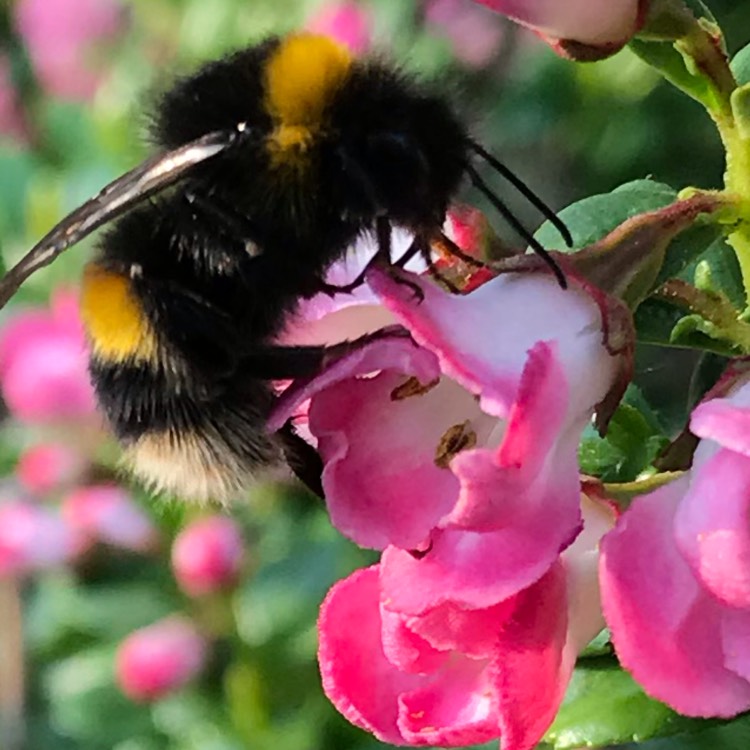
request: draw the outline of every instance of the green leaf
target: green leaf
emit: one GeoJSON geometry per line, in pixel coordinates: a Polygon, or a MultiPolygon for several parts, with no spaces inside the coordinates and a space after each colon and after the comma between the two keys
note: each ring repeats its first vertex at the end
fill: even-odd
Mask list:
{"type": "Polygon", "coordinates": [[[675,47],[671,41],[656,41],[635,38],[628,44],[629,48],[646,63],[658,71],[676,87],[703,104],[713,101],[713,91],[709,81],[706,77],[694,74],[688,69],[685,59],[675,47]]]}
{"type": "Polygon", "coordinates": [[[648,697],[630,675],[621,669],[613,657],[581,660],[576,668],[558,716],[543,740],[559,750],[582,747],[601,747],[702,730],[708,726],[707,722],[680,716],[667,706],[648,697]]]}
{"type": "Polygon", "coordinates": [[[148,712],[144,707],[134,704],[120,693],[114,683],[114,670],[115,650],[114,645],[81,651],[69,658],[56,663],[47,669],[43,679],[49,703],[50,720],[62,733],[76,740],[79,747],[88,747],[90,743],[98,747],[109,747],[134,735],[148,732],[151,724],[148,712]]]}
{"type": "Polygon", "coordinates": [[[583,473],[599,477],[606,482],[622,482],[633,481],[642,471],[650,466],[652,462],[668,441],[649,406],[637,388],[631,385],[611,421],[606,436],[601,439],[590,426],[584,433],[579,450],[579,458],[583,473]]]}
{"type": "Polygon", "coordinates": [[[689,734],[683,734],[672,738],[656,739],[635,746],[627,745],[620,750],[708,750],[746,750],[750,745],[750,716],[744,715],[731,721],[714,726],[710,726],[702,731],[696,731],[689,734]]]}
{"type": "Polygon", "coordinates": [[[624,184],[609,193],[590,196],[566,207],[559,213],[559,217],[565,222],[574,238],[573,250],[567,250],[561,240],[559,233],[549,222],[545,222],[535,234],[536,239],[544,246],[569,251],[582,248],[597,241],[628,219],[644,212],[664,207],[677,199],[677,194],[670,186],[645,178],[624,184]]]}
{"type": "Polygon", "coordinates": [[[730,63],[730,67],[739,85],[750,83],[750,43],[742,48],[735,54],[730,63]]]}

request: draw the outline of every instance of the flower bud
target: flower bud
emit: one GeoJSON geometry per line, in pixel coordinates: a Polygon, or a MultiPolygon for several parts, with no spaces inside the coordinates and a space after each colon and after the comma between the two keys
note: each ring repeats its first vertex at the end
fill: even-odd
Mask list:
{"type": "Polygon", "coordinates": [[[559,54],[581,60],[598,59],[612,54],[626,44],[643,23],[648,5],[647,0],[570,0],[563,2],[555,0],[476,0],[496,11],[509,16],[519,23],[533,30],[553,47],[559,54]]]}
{"type": "Polygon", "coordinates": [[[20,420],[33,423],[45,423],[63,420],[79,420],[93,417],[95,410],[93,393],[88,374],[88,364],[83,332],[74,298],[71,294],[59,294],[53,299],[52,310],[30,310],[18,314],[7,322],[0,333],[0,387],[10,412],[20,420]]]}
{"type": "Polygon", "coordinates": [[[207,642],[187,618],[175,615],[133,632],[119,646],[116,659],[116,680],[121,690],[134,701],[150,701],[158,699],[181,688],[201,671],[207,658],[207,642]]]}
{"type": "Polygon", "coordinates": [[[353,53],[360,54],[366,52],[371,44],[371,21],[365,9],[357,3],[350,0],[345,0],[341,2],[327,2],[308,21],[307,30],[328,36],[350,49],[353,53]]]}
{"type": "Polygon", "coordinates": [[[77,489],[64,498],[62,508],[65,517],[71,524],[91,540],[99,540],[115,546],[139,552],[145,552],[154,546],[157,540],[157,530],[148,516],[132,499],[126,491],[115,485],[96,485],[77,489]]]}
{"type": "Polygon", "coordinates": [[[102,65],[96,65],[92,59],[99,46],[115,37],[122,25],[122,8],[116,0],[19,0],[15,7],[16,25],[24,41],[36,75],[43,87],[52,95],[71,100],[86,100],[92,97],[100,81],[102,65]]]}
{"type": "Polygon", "coordinates": [[[74,529],[70,526],[57,514],[43,507],[21,500],[13,500],[0,505],[0,576],[11,576],[27,574],[35,571],[58,566],[72,558],[80,548],[80,540],[74,529]]]}
{"type": "Polygon", "coordinates": [[[235,522],[228,517],[214,516],[195,521],[182,530],[175,540],[172,552],[172,564],[175,576],[181,589],[190,596],[199,596],[232,586],[237,580],[243,560],[243,543],[239,528],[235,522]]]}
{"type": "Polygon", "coordinates": [[[19,481],[24,488],[35,495],[42,496],[62,487],[71,484],[79,477],[85,466],[85,459],[81,454],[59,443],[40,443],[30,447],[21,454],[16,470],[16,475],[19,481]]]}

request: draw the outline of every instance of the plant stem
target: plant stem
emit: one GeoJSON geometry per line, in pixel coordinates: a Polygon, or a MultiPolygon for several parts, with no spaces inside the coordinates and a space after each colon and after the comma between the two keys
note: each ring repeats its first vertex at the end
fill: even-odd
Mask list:
{"type": "Polygon", "coordinates": [[[21,596],[19,581],[13,577],[0,581],[0,747],[4,750],[19,750],[23,748],[25,735],[24,714],[25,680],[23,637],[23,622],[21,596]]]}

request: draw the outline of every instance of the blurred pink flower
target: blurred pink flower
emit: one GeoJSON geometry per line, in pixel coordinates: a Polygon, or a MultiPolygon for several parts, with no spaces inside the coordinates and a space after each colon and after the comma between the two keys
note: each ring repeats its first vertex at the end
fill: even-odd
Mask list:
{"type": "MultiPolygon", "coordinates": [[[[468,745],[500,738],[502,750],[529,750],[536,746],[556,715],[578,654],[603,626],[596,580],[598,539],[613,523],[612,513],[604,507],[585,500],[586,531],[535,583],[509,597],[472,609],[447,600],[415,616],[398,611],[382,587],[382,565],[358,571],[334,586],[322,606],[319,624],[319,659],[324,689],[335,706],[353,723],[373,733],[381,742],[413,745],[468,745]]],[[[406,577],[403,586],[415,585],[406,577]]]]}
{"type": "Polygon", "coordinates": [[[175,577],[181,589],[190,596],[198,596],[208,594],[231,586],[236,583],[242,566],[244,552],[242,536],[238,526],[232,519],[222,516],[215,516],[195,521],[186,526],[176,537],[172,550],[172,565],[175,577]]]}
{"type": "Polygon", "coordinates": [[[23,116],[17,94],[12,81],[10,63],[6,55],[0,53],[0,137],[7,136],[20,141],[25,139],[26,130],[23,116]]]}
{"type": "Polygon", "coordinates": [[[147,514],[139,507],[125,490],[115,485],[94,485],[76,489],[64,498],[62,504],[62,513],[69,523],[91,541],[99,540],[111,545],[139,552],[146,552],[153,548],[159,539],[157,529],[147,514]]]}
{"type": "Polygon", "coordinates": [[[88,360],[75,294],[59,291],[54,297],[49,312],[37,309],[18,312],[6,322],[0,331],[0,387],[10,412],[18,419],[33,423],[45,423],[69,420],[91,419],[95,413],[95,401],[88,374],[88,360]]]}
{"type": "Polygon", "coordinates": [[[750,709],[750,466],[750,384],[746,384],[727,397],[709,399],[694,409],[689,430],[702,439],[688,474],[646,496],[637,499],[602,543],[601,585],[604,609],[619,659],[648,693],[686,715],[705,717],[728,717],[750,709]]]}
{"type": "Polygon", "coordinates": [[[122,27],[123,15],[122,5],[116,0],[18,0],[15,9],[17,27],[24,40],[37,76],[42,86],[51,94],[65,99],[86,100],[94,94],[102,76],[102,66],[98,50],[114,39],[122,27]]]}
{"type": "Polygon", "coordinates": [[[23,487],[29,492],[38,496],[42,496],[71,485],[80,477],[87,465],[87,459],[79,452],[61,443],[39,443],[25,450],[20,456],[16,470],[16,476],[23,487]]]}
{"type": "Polygon", "coordinates": [[[359,4],[351,0],[333,1],[328,0],[320,5],[306,23],[307,30],[316,33],[328,36],[350,49],[354,54],[361,54],[367,51],[371,45],[372,23],[368,11],[359,4]]]}
{"type": "Polygon", "coordinates": [[[472,6],[465,0],[428,0],[425,9],[425,21],[437,30],[450,41],[454,56],[465,65],[474,68],[480,68],[488,64],[497,54],[503,39],[504,32],[500,19],[483,9],[472,6]]]}
{"type": "Polygon", "coordinates": [[[65,522],[59,514],[47,508],[20,500],[11,500],[0,504],[0,576],[13,576],[26,574],[61,565],[69,561],[80,551],[81,541],[75,530],[65,522]]]}
{"type": "Polygon", "coordinates": [[[119,646],[116,659],[116,680],[121,690],[131,699],[137,701],[150,701],[158,699],[179,689],[194,678],[202,669],[207,658],[208,644],[189,619],[175,614],[149,626],[134,631],[119,646]]]}
{"type": "Polygon", "coordinates": [[[533,30],[543,38],[559,53],[579,59],[594,59],[612,54],[626,44],[644,22],[648,8],[649,0],[541,0],[474,0],[515,20],[533,30]]]}

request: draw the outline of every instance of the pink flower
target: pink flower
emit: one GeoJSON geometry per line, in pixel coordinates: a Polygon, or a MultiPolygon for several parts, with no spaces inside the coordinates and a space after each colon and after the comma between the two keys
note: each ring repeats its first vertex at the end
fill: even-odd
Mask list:
{"type": "Polygon", "coordinates": [[[689,429],[701,439],[690,472],[674,482],[636,500],[602,544],[601,582],[604,610],[620,660],[650,694],[688,716],[731,716],[750,709],[750,468],[750,384],[746,384],[727,397],[709,399],[694,410],[689,429]]]}
{"type": "Polygon", "coordinates": [[[552,45],[559,53],[579,59],[600,57],[612,54],[625,45],[644,22],[649,0],[568,0],[564,2],[557,0],[475,0],[488,7],[504,14],[533,30],[552,45]]]}
{"type": "Polygon", "coordinates": [[[455,58],[471,68],[480,68],[490,63],[497,54],[503,39],[504,33],[499,19],[483,9],[471,6],[464,0],[428,0],[425,10],[425,20],[450,41],[455,58]]]}
{"type": "Polygon", "coordinates": [[[242,566],[244,551],[242,538],[239,527],[231,518],[220,516],[214,516],[192,522],[181,531],[176,538],[172,550],[172,563],[174,574],[181,589],[190,596],[200,596],[230,587],[236,583],[242,566]]]}
{"type": "Polygon", "coordinates": [[[536,746],[557,712],[579,651],[603,626],[596,583],[597,541],[613,521],[610,511],[589,502],[585,510],[587,529],[574,545],[530,587],[482,608],[466,608],[452,601],[443,602],[417,616],[395,610],[382,585],[382,565],[358,571],[332,588],[321,609],[319,659],[324,689],[335,706],[353,723],[373,733],[382,742],[416,745],[468,745],[500,738],[502,750],[529,750],[536,746]]]}
{"type": "Polygon", "coordinates": [[[328,36],[347,47],[355,54],[365,53],[371,45],[372,22],[366,9],[351,0],[344,0],[339,2],[326,2],[320,6],[312,17],[308,20],[306,27],[309,31],[328,36]]]}
{"type": "Polygon", "coordinates": [[[98,540],[119,547],[139,552],[145,552],[153,548],[158,540],[158,533],[150,518],[133,500],[125,490],[115,485],[95,485],[77,489],[66,496],[62,503],[62,513],[69,523],[91,541],[98,540]]]}
{"type": "Polygon", "coordinates": [[[80,549],[80,539],[73,528],[68,525],[60,515],[44,507],[20,500],[11,500],[0,505],[0,576],[17,576],[59,566],[71,560],[80,549]]]}
{"type": "MultiPolygon", "coordinates": [[[[310,398],[309,425],[325,463],[323,482],[333,523],[362,546],[389,548],[387,558],[414,560],[407,550],[431,548],[420,566],[426,571],[446,554],[470,531],[489,553],[471,546],[487,571],[493,564],[503,568],[509,595],[538,579],[580,530],[577,448],[580,433],[611,385],[619,358],[610,356],[602,343],[601,323],[597,307],[586,295],[559,289],[552,278],[544,275],[507,275],[493,280],[466,296],[451,295],[413,275],[407,278],[424,291],[424,301],[418,304],[411,288],[381,272],[372,272],[369,284],[393,317],[405,324],[414,338],[402,335],[381,336],[340,361],[304,388],[287,390],[273,419],[274,426],[296,412],[299,405],[310,398]]],[[[362,304],[332,314],[345,329],[345,315],[360,320],[368,309],[380,325],[385,321],[381,306],[362,304]]],[[[457,575],[474,577],[474,563],[466,557],[464,566],[451,565],[457,575]]]]}
{"type": "Polygon", "coordinates": [[[31,310],[18,313],[7,322],[0,332],[0,385],[5,400],[13,416],[23,421],[41,423],[65,420],[91,419],[95,413],[95,403],[87,369],[88,359],[75,296],[66,292],[60,292],[54,296],[50,311],[31,310]]]}
{"type": "MultiPolygon", "coordinates": [[[[580,434],[596,409],[616,388],[628,356],[612,355],[605,344],[603,314],[610,316],[602,297],[596,302],[571,274],[571,288],[563,292],[548,273],[507,274],[487,281],[467,294],[450,294],[417,275],[373,270],[367,276],[369,290],[327,311],[314,299],[302,310],[310,315],[306,341],[337,332],[343,337],[366,331],[368,319],[378,325],[401,323],[372,334],[310,381],[293,383],[281,396],[269,426],[275,429],[309,403],[307,426],[324,462],[323,484],[333,524],[360,545],[384,549],[379,566],[357,574],[333,589],[321,616],[321,668],[329,697],[350,720],[386,741],[413,744],[468,744],[502,736],[503,747],[525,750],[534,746],[554,717],[578,650],[603,622],[596,597],[582,593],[575,564],[565,556],[604,532],[595,522],[584,530],[577,459],[580,434]],[[571,628],[588,636],[569,640],[571,628]]],[[[596,579],[596,565],[589,564],[588,580],[596,579]]]]}
{"type": "Polygon", "coordinates": [[[20,141],[24,140],[26,132],[25,124],[19,100],[12,79],[10,61],[6,55],[0,53],[0,137],[7,136],[20,141]]]}
{"type": "Polygon", "coordinates": [[[180,616],[171,616],[152,625],[134,631],[119,646],[116,659],[116,680],[121,690],[131,699],[137,701],[152,701],[178,690],[200,673],[206,660],[208,648],[207,642],[188,619],[180,616]]]}
{"type": "Polygon", "coordinates": [[[20,456],[16,470],[16,476],[23,487],[32,494],[43,496],[61,488],[72,484],[80,477],[87,464],[86,458],[79,452],[59,443],[39,443],[25,450],[20,456]]]}
{"type": "Polygon", "coordinates": [[[45,89],[51,94],[65,99],[86,100],[92,97],[101,79],[102,72],[100,48],[115,38],[122,26],[123,15],[121,6],[117,0],[18,0],[15,11],[17,27],[24,40],[37,76],[45,89]]]}

